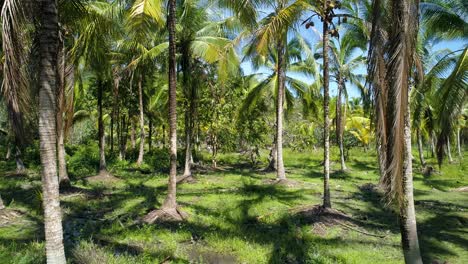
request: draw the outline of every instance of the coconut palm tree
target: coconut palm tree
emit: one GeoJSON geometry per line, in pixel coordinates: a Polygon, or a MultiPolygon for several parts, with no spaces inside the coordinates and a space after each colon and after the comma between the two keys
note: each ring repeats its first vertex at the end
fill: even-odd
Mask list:
{"type": "Polygon", "coordinates": [[[57,74],[58,36],[59,31],[58,24],[58,15],[56,1],[52,0],[45,0],[39,4],[41,25],[39,31],[40,71],[39,80],[39,129],[41,156],[43,190],[44,218],[46,242],[46,254],[48,263],[66,263],[63,242],[63,235],[61,219],[61,213],[59,197],[59,183],[57,175],[56,138],[56,110],[57,74]]]}
{"type": "Polygon", "coordinates": [[[376,110],[377,134],[381,137],[382,149],[385,154],[382,164],[384,173],[381,177],[381,183],[384,188],[388,201],[396,205],[399,218],[403,252],[406,263],[422,263],[417,232],[413,193],[413,185],[412,166],[409,97],[411,69],[414,64],[414,56],[416,44],[418,25],[418,17],[410,14],[416,14],[418,10],[418,3],[412,0],[396,1],[386,1],[374,0],[373,5],[372,29],[369,53],[369,66],[368,71],[374,95],[376,110]]]}
{"type": "MultiPolygon", "coordinates": [[[[359,49],[363,50],[360,40],[355,41],[355,34],[348,34],[346,31],[345,35],[338,40],[330,42],[330,61],[331,79],[337,83],[337,88],[338,92],[336,100],[335,118],[336,122],[336,135],[340,153],[340,160],[341,170],[347,170],[344,157],[343,138],[344,128],[346,120],[346,113],[348,93],[347,88],[347,83],[359,89],[363,99],[367,97],[366,91],[363,84],[365,81],[363,75],[356,73],[356,70],[363,65],[365,60],[363,56],[358,55],[354,55],[359,49]],[[343,109],[343,98],[345,99],[344,112],[343,109]]],[[[319,53],[317,57],[322,57],[319,53]]]]}
{"type": "Polygon", "coordinates": [[[85,7],[88,14],[79,21],[80,29],[78,38],[71,52],[74,61],[77,63],[81,60],[85,61],[87,66],[95,75],[95,84],[97,91],[98,121],[99,154],[100,158],[99,167],[99,175],[104,176],[109,176],[107,169],[105,151],[105,140],[103,104],[103,100],[104,90],[110,86],[112,77],[111,63],[111,56],[112,46],[115,39],[119,39],[119,36],[122,32],[122,25],[123,19],[121,9],[124,7],[118,2],[94,1],[92,2],[87,2],[85,7]]]}
{"type": "Polygon", "coordinates": [[[251,45],[252,48],[250,54],[258,53],[261,56],[265,56],[270,48],[274,49],[276,53],[276,61],[275,70],[277,75],[276,82],[277,93],[276,112],[276,173],[278,182],[286,180],[283,157],[283,119],[284,109],[285,87],[286,78],[285,71],[286,60],[285,60],[287,40],[287,34],[293,24],[297,21],[301,14],[301,7],[303,7],[303,0],[291,2],[283,0],[278,0],[271,3],[273,11],[260,21],[258,29],[254,31],[254,36],[251,45]]]}
{"type": "Polygon", "coordinates": [[[330,146],[329,137],[330,131],[329,108],[329,103],[330,99],[329,92],[329,83],[330,79],[329,70],[329,37],[339,37],[338,29],[335,25],[333,20],[336,19],[346,18],[350,16],[349,14],[339,14],[334,12],[341,7],[341,3],[338,1],[321,0],[314,3],[306,3],[305,8],[313,13],[313,14],[306,19],[303,23],[308,28],[314,28],[313,18],[317,16],[322,23],[322,57],[323,61],[322,65],[323,69],[323,104],[324,126],[324,140],[323,144],[324,150],[324,189],[323,208],[331,208],[330,189],[329,185],[330,167],[330,146]]]}

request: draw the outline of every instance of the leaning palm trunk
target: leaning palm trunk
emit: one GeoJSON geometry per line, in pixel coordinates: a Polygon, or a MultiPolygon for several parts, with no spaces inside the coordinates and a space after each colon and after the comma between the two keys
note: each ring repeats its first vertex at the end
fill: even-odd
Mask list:
{"type": "Polygon", "coordinates": [[[417,128],[416,133],[417,133],[417,137],[418,143],[417,141],[418,147],[419,157],[421,165],[424,168],[426,165],[426,163],[424,159],[423,147],[422,143],[422,139],[421,132],[419,128],[417,128]]]}
{"type": "Polygon", "coordinates": [[[143,99],[142,82],[142,76],[140,75],[139,83],[138,84],[139,102],[139,106],[140,136],[140,142],[139,153],[138,158],[136,163],[139,166],[143,163],[144,153],[145,136],[144,123],[143,99]]]}
{"type": "Polygon", "coordinates": [[[277,44],[278,59],[277,66],[277,76],[278,74],[277,87],[278,91],[277,98],[277,108],[276,117],[277,121],[276,128],[276,152],[277,176],[277,180],[285,180],[286,178],[284,165],[283,158],[283,141],[282,137],[283,131],[283,103],[285,92],[285,81],[284,62],[284,58],[285,54],[283,41],[281,39],[277,44]]]}
{"type": "Polygon", "coordinates": [[[43,0],[40,5],[41,9],[41,26],[39,36],[39,48],[40,60],[39,69],[40,73],[39,90],[39,125],[40,147],[42,170],[42,182],[46,251],[47,263],[62,264],[66,264],[63,241],[62,220],[59,196],[59,183],[57,175],[56,138],[56,110],[57,72],[58,36],[58,18],[56,0],[43,0]]]}
{"type": "Polygon", "coordinates": [[[168,0],[168,17],[167,24],[169,35],[169,68],[168,72],[169,82],[169,135],[170,143],[169,141],[170,168],[168,188],[168,193],[163,205],[163,209],[175,209],[177,205],[176,200],[176,189],[177,157],[177,116],[176,109],[177,105],[176,96],[176,49],[175,28],[176,0],[168,0]]]}
{"type": "Polygon", "coordinates": [[[342,100],[342,94],[344,86],[344,82],[341,77],[339,77],[338,94],[336,106],[336,113],[337,117],[336,124],[337,136],[340,153],[340,157],[341,169],[343,171],[347,170],[347,168],[345,162],[344,153],[343,138],[344,128],[343,124],[344,120],[343,121],[342,100]]]}
{"type": "MultiPolygon", "coordinates": [[[[323,101],[324,117],[324,137],[323,141],[324,149],[324,186],[323,203],[323,207],[327,208],[331,208],[330,190],[329,181],[330,166],[329,157],[330,146],[329,139],[329,80],[328,44],[329,38],[328,33],[329,22],[326,20],[329,18],[323,20],[323,81],[324,97],[323,101]]],[[[327,7],[327,1],[323,1],[325,10],[327,7]]]]}

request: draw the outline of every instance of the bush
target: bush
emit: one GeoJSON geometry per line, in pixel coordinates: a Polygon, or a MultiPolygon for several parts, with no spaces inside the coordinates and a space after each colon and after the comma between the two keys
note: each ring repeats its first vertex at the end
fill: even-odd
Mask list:
{"type": "Polygon", "coordinates": [[[68,168],[69,176],[73,179],[77,179],[96,174],[96,172],[99,167],[99,149],[97,143],[94,142],[92,143],[78,146],[74,152],[72,150],[72,156],[69,157],[68,162],[68,168]]]}

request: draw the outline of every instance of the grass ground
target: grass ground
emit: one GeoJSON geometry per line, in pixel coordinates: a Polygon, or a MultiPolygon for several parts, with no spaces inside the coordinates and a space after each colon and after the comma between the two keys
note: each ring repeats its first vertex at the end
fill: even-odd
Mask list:
{"type": "MultiPolygon", "coordinates": [[[[159,173],[145,173],[120,166],[112,167],[112,173],[122,181],[103,184],[90,184],[82,179],[77,179],[72,183],[82,191],[62,195],[66,249],[69,262],[75,263],[252,263],[402,263],[399,229],[396,214],[383,206],[378,192],[370,185],[378,182],[376,159],[374,154],[357,149],[350,151],[349,172],[338,172],[339,162],[332,163],[331,190],[333,207],[345,213],[352,218],[353,230],[342,225],[326,226],[317,233],[317,228],[297,215],[294,209],[321,203],[322,182],[321,152],[299,153],[285,152],[286,175],[299,184],[291,187],[264,184],[264,180],[275,177],[273,173],[265,174],[244,165],[242,158],[236,154],[224,155],[221,160],[221,170],[199,173],[195,184],[183,184],[178,187],[178,202],[190,216],[188,221],[176,224],[140,225],[134,222],[152,209],[160,206],[165,196],[167,175],[159,173]]],[[[441,172],[426,179],[419,173],[415,162],[415,195],[419,236],[424,262],[429,263],[436,259],[453,263],[468,263],[468,195],[453,189],[468,185],[467,171],[468,167],[467,157],[462,163],[446,164],[441,172]]],[[[0,263],[44,263],[44,252],[40,183],[40,177],[34,169],[26,176],[8,176],[5,172],[13,168],[13,164],[0,162],[0,193],[9,209],[17,213],[12,216],[15,220],[0,226],[0,263]]]]}

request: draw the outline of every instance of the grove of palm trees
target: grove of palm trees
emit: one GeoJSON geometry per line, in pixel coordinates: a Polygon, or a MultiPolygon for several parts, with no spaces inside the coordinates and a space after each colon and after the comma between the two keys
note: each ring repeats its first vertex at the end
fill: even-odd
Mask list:
{"type": "Polygon", "coordinates": [[[141,0],[1,0],[1,16],[0,171],[0,263],[442,263],[468,263],[468,125],[468,6],[464,0],[141,0]]]}

